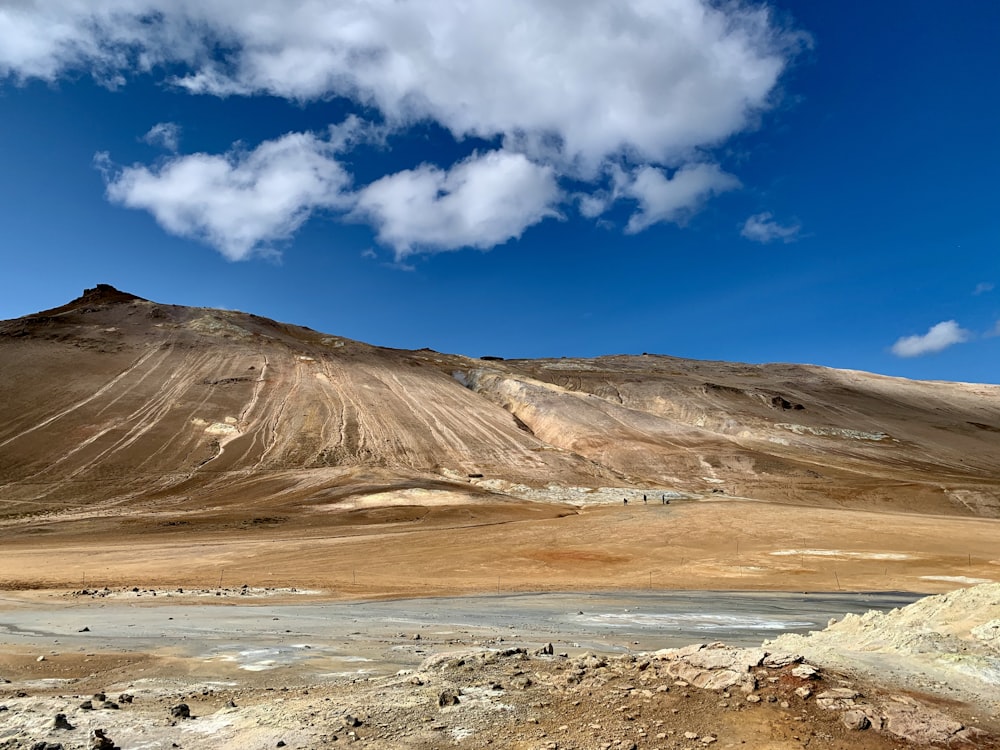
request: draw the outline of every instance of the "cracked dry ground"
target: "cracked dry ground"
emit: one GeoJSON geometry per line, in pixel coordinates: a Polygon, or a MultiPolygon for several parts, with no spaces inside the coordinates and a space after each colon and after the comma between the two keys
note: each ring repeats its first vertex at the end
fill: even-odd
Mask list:
{"type": "MultiPolygon", "coordinates": [[[[903,748],[923,745],[1000,749],[996,727],[985,727],[959,705],[937,706],[905,694],[889,694],[845,677],[802,664],[796,656],[712,644],[639,655],[550,654],[551,646],[529,653],[523,648],[479,649],[435,654],[418,668],[387,677],[360,678],[293,688],[212,688],[183,692],[151,679],[124,685],[130,694],[114,708],[94,702],[107,696],[0,693],[0,749],[87,748],[97,727],[122,748],[288,748],[294,750],[354,746],[385,750],[400,748],[510,748],[522,750],[630,750],[698,748],[903,748]],[[74,729],[52,729],[55,713],[64,713],[74,729]],[[95,706],[93,711],[81,707],[81,700],[95,706]],[[5,730],[21,727],[14,736],[5,730]]],[[[96,685],[94,676],[76,684],[77,689],[96,685]]]]}

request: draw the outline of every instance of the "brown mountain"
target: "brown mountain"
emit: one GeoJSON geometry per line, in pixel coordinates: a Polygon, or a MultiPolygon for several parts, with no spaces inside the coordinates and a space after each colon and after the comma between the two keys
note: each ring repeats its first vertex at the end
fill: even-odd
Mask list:
{"type": "Polygon", "coordinates": [[[581,488],[632,488],[637,492],[737,496],[799,504],[1000,517],[1000,386],[916,381],[803,365],[747,365],[648,355],[587,359],[503,360],[381,348],[240,312],[164,305],[100,285],[62,307],[0,323],[0,516],[33,515],[75,509],[98,515],[126,510],[156,516],[245,512],[248,524],[311,509],[344,510],[356,520],[406,517],[406,508],[436,503],[500,504],[509,499],[560,500],[587,496],[581,488]]]}

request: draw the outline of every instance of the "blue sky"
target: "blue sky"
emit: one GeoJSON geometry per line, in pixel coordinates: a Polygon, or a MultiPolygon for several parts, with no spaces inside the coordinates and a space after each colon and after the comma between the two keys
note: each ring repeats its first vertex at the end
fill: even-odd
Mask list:
{"type": "Polygon", "coordinates": [[[648,352],[703,359],[810,363],[918,378],[1000,383],[1000,224],[996,207],[1000,120],[998,98],[1000,4],[983,2],[703,3],[698,0],[478,0],[346,0],[322,2],[107,0],[98,11],[68,0],[0,5],[0,215],[2,219],[0,319],[59,305],[100,281],[157,301],[239,309],[380,345],[514,358],[648,352]]]}

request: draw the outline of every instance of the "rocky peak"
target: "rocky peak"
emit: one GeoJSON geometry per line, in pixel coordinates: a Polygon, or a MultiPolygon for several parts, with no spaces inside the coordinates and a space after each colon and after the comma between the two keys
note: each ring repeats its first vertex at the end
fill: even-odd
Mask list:
{"type": "Polygon", "coordinates": [[[82,295],[75,302],[98,304],[124,303],[143,299],[135,295],[118,290],[114,286],[107,284],[99,283],[93,288],[85,289],[82,295]]]}

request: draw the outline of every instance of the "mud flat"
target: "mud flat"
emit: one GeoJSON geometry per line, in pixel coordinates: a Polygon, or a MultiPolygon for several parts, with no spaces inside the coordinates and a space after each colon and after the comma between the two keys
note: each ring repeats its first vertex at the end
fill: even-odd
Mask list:
{"type": "Polygon", "coordinates": [[[4,648],[44,655],[54,670],[68,655],[96,651],[143,654],[169,653],[172,659],[194,660],[202,673],[216,666],[221,674],[290,670],[315,677],[331,672],[382,673],[416,665],[434,648],[488,643],[532,647],[549,641],[562,650],[592,650],[611,653],[652,650],[715,639],[739,646],[756,646],[767,637],[822,629],[830,619],[874,609],[887,610],[911,603],[918,595],[900,593],[852,594],[838,593],[806,595],[738,592],[614,593],[557,593],[332,603],[238,604],[170,603],[169,591],[152,598],[149,592],[124,591],[117,599],[80,597],[43,602],[8,596],[0,604],[0,642],[4,648]]]}

